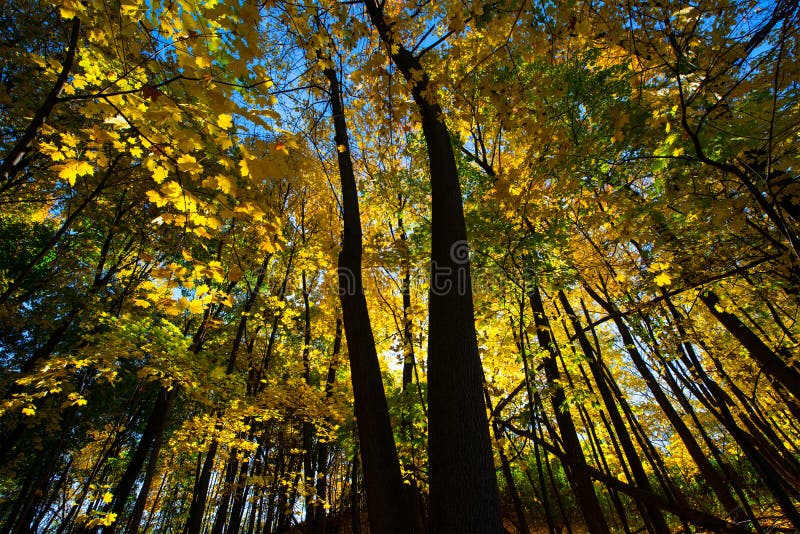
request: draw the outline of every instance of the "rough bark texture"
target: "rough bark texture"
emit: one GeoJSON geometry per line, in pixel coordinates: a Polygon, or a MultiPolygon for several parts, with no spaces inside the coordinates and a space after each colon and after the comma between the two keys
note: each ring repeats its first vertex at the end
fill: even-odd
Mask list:
{"type": "Polygon", "coordinates": [[[429,158],[432,211],[431,287],[429,301],[428,379],[429,441],[429,527],[431,532],[501,532],[498,490],[483,394],[483,372],[476,337],[466,230],[458,172],[448,130],[442,119],[440,106],[428,98],[430,81],[418,59],[398,41],[375,0],[366,0],[366,9],[383,42],[390,48],[392,61],[411,85],[412,95],[418,107],[429,158]]]}

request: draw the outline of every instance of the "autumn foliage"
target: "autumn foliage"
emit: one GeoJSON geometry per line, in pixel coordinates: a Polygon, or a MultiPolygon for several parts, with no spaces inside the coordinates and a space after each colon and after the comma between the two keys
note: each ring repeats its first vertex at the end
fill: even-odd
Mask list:
{"type": "Polygon", "coordinates": [[[593,2],[246,0],[6,0],[0,21],[0,531],[69,533],[442,532],[795,532],[800,530],[800,62],[800,9],[795,2],[735,0],[593,2]]]}

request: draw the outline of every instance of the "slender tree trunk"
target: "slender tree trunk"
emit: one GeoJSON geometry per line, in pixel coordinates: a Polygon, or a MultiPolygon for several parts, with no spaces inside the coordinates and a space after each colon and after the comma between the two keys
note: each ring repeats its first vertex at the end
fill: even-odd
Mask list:
{"type": "MultiPolygon", "coordinates": [[[[563,291],[559,291],[558,297],[565,312],[571,321],[579,343],[592,371],[596,384],[612,422],[637,486],[646,492],[652,493],[652,487],[627,429],[624,424],[612,392],[607,383],[607,379],[599,360],[584,331],[566,296],[563,291]]],[[[657,534],[666,534],[670,532],[666,522],[661,512],[658,508],[643,502],[642,504],[643,518],[657,534]]]]}
{"type": "MultiPolygon", "coordinates": [[[[318,500],[315,504],[310,532],[317,534],[325,534],[327,530],[327,512],[325,504],[328,498],[327,492],[328,476],[329,449],[328,441],[319,444],[317,462],[317,469],[319,474],[316,484],[316,493],[318,500]]],[[[326,401],[330,401],[333,393],[333,388],[335,381],[339,355],[341,350],[342,332],[342,320],[337,317],[333,348],[325,385],[325,395],[326,401]]]]}
{"type": "MultiPolygon", "coordinates": [[[[551,401],[565,451],[575,462],[586,462],[575,426],[567,405],[565,393],[562,387],[558,386],[560,376],[557,364],[557,346],[552,336],[549,321],[546,316],[538,285],[534,287],[529,296],[540,347],[548,352],[549,356],[545,358],[543,365],[548,384],[555,387],[551,401]]],[[[579,506],[582,511],[585,523],[591,533],[609,533],[609,529],[603,515],[602,509],[595,493],[593,484],[585,471],[571,469],[565,466],[568,475],[579,506]]]]}
{"type": "Polygon", "coordinates": [[[216,509],[214,520],[211,530],[211,534],[221,534],[226,524],[229,524],[228,510],[235,483],[239,469],[239,462],[237,458],[237,451],[233,450],[226,463],[224,483],[220,484],[220,503],[216,509]]]}
{"type": "MultiPolygon", "coordinates": [[[[568,532],[571,532],[571,527],[568,519],[565,515],[558,494],[558,489],[554,483],[554,478],[551,471],[546,451],[542,450],[537,441],[534,441],[534,451],[537,468],[537,472],[543,506],[548,529],[551,534],[560,532],[560,527],[556,526],[555,518],[550,501],[551,492],[548,490],[547,481],[549,478],[552,488],[552,495],[555,497],[556,503],[568,532]],[[545,474],[549,475],[547,480],[545,474]]],[[[537,401],[532,398],[529,402],[532,406],[532,423],[531,432],[540,436],[543,442],[544,431],[542,423],[545,419],[545,415],[539,410],[539,406],[537,401]]]]}
{"type": "Polygon", "coordinates": [[[17,184],[15,176],[23,167],[23,159],[34,143],[41,129],[51,114],[53,109],[57,103],[60,95],[68,81],[76,59],[81,23],[79,17],[75,16],[71,21],[70,37],[65,58],[62,64],[62,69],[53,87],[40,108],[37,111],[23,135],[13,148],[8,152],[0,167],[0,178],[2,182],[0,186],[0,194],[17,184]]]}
{"type": "MultiPolygon", "coordinates": [[[[522,533],[528,534],[530,531],[527,521],[525,510],[514,480],[509,461],[502,447],[498,447],[498,452],[501,463],[501,468],[509,495],[510,495],[517,519],[518,530],[522,533]]],[[[492,428],[495,438],[498,443],[502,442],[503,438],[502,430],[497,423],[493,419],[492,424],[492,428]]],[[[492,413],[494,410],[488,390],[484,389],[487,407],[492,413]]]]}
{"type": "Polygon", "coordinates": [[[247,478],[252,462],[241,461],[241,466],[239,470],[238,476],[235,480],[236,484],[232,497],[233,503],[230,516],[230,520],[227,526],[226,534],[234,534],[238,533],[241,527],[241,523],[243,518],[246,495],[248,491],[247,478]]]}
{"type": "Polygon", "coordinates": [[[359,454],[357,451],[353,458],[351,474],[351,491],[350,495],[351,507],[351,529],[353,534],[361,534],[361,515],[360,506],[359,485],[358,481],[359,477],[359,454]]]}
{"type": "MultiPolygon", "coordinates": [[[[122,517],[132,490],[151,448],[160,444],[167,422],[169,412],[173,402],[177,395],[177,386],[170,389],[162,386],[157,395],[150,418],[145,427],[138,445],[113,493],[114,497],[110,507],[111,512],[116,513],[118,517],[122,517]]],[[[116,530],[117,524],[105,528],[104,532],[112,533],[116,530]]]]}
{"type": "Polygon", "coordinates": [[[342,192],[343,242],[338,261],[339,288],[343,322],[350,363],[354,400],[371,530],[384,533],[412,531],[411,515],[405,498],[399,461],[397,453],[363,286],[361,267],[362,239],[358,193],[349,148],[349,139],[338,73],[330,67],[323,71],[328,80],[342,192]]]}
{"type": "Polygon", "coordinates": [[[587,470],[592,478],[601,482],[607,486],[644,502],[650,507],[669,511],[691,524],[716,532],[745,533],[750,530],[691,507],[678,505],[673,501],[643,489],[637,484],[628,484],[585,463],[580,464],[576,463],[562,451],[550,443],[545,442],[543,438],[532,432],[517,428],[509,422],[505,421],[500,424],[512,433],[520,436],[524,436],[536,442],[547,451],[555,456],[564,463],[572,465],[576,469],[587,470]]]}
{"type": "MultiPolygon", "coordinates": [[[[309,489],[316,486],[315,481],[313,438],[315,431],[314,426],[308,421],[302,421],[303,472],[305,491],[305,501],[306,523],[313,523],[316,495],[311,494],[309,489]]],[[[307,386],[312,387],[311,374],[310,352],[311,336],[311,321],[309,295],[306,272],[302,270],[302,289],[304,316],[303,330],[304,334],[304,342],[302,351],[303,373],[303,378],[307,386]]],[[[303,241],[305,241],[305,232],[303,223],[303,241]]]]}
{"type": "Polygon", "coordinates": [[[760,366],[761,370],[777,384],[783,386],[794,398],[786,399],[787,403],[800,401],[800,372],[795,364],[787,364],[782,357],[769,348],[762,340],[735,315],[726,311],[719,306],[720,300],[711,290],[699,295],[700,299],[706,306],[711,314],[736,338],[760,366]]]}
{"type": "MultiPolygon", "coordinates": [[[[155,474],[160,454],[164,433],[162,427],[155,437],[151,449],[147,467],[145,471],[145,476],[132,512],[127,524],[126,531],[127,534],[135,534],[140,532],[140,523],[143,515],[153,478],[155,474]]],[[[166,413],[169,411],[169,407],[167,407],[166,413]]]]}
{"type": "Polygon", "coordinates": [[[213,439],[209,447],[193,492],[189,512],[188,518],[183,530],[184,534],[199,534],[202,527],[205,508],[210,482],[219,444],[217,439],[213,439]]]}
{"type": "MultiPolygon", "coordinates": [[[[416,367],[416,359],[413,340],[411,301],[411,265],[408,240],[404,225],[402,213],[405,202],[401,195],[398,199],[400,204],[400,214],[397,221],[400,234],[401,252],[403,256],[401,262],[402,281],[401,285],[402,307],[402,333],[403,355],[402,382],[402,394],[403,400],[409,407],[413,406],[414,395],[411,391],[415,384],[413,380],[416,367]]],[[[416,476],[412,474],[408,483],[404,487],[413,518],[415,530],[419,532],[425,531],[425,515],[422,508],[422,498],[417,482],[416,476]]],[[[411,449],[412,465],[412,473],[414,468],[415,446],[412,419],[405,408],[401,416],[401,426],[402,434],[408,442],[411,449]]],[[[420,384],[417,382],[415,389],[419,396],[420,407],[427,417],[427,412],[420,384]]]]}
{"type": "Polygon", "coordinates": [[[739,507],[728,488],[714,468],[688,428],[675,409],[636,347],[632,333],[621,317],[617,308],[609,301],[602,299],[591,287],[584,287],[590,296],[608,312],[615,324],[630,357],[645,383],[669,421],[681,439],[703,477],[715,493],[730,517],[737,517],[739,507]]]}

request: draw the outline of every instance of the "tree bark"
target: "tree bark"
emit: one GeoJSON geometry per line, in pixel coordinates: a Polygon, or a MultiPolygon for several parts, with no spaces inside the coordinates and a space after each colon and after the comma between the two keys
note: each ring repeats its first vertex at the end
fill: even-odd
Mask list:
{"type": "MultiPolygon", "coordinates": [[[[571,321],[581,349],[587,359],[602,399],[613,425],[637,487],[646,492],[653,493],[651,485],[629,433],[623,421],[598,356],[595,352],[582,328],[579,321],[563,291],[559,291],[558,296],[564,311],[571,321]]],[[[669,528],[660,510],[645,501],[640,501],[642,505],[643,519],[649,524],[651,529],[660,534],[669,533],[669,528]]]]}
{"type": "Polygon", "coordinates": [[[430,530],[434,532],[475,532],[498,533],[502,531],[499,509],[499,496],[488,423],[483,396],[483,371],[478,349],[475,328],[467,237],[459,178],[449,132],[442,118],[442,110],[434,99],[428,76],[417,57],[404,47],[386,20],[382,9],[375,0],[365,0],[366,10],[381,39],[388,48],[393,62],[410,85],[413,98],[418,107],[429,160],[432,210],[431,276],[429,303],[428,375],[430,530]]]}
{"type": "Polygon", "coordinates": [[[411,515],[405,498],[399,461],[397,453],[363,286],[361,267],[362,251],[362,235],[357,187],[349,149],[349,140],[342,96],[337,71],[327,67],[323,73],[328,80],[342,193],[343,241],[338,260],[339,288],[343,322],[349,357],[356,415],[371,532],[408,532],[412,530],[411,515]]]}
{"type": "MultiPolygon", "coordinates": [[[[567,405],[565,393],[562,387],[558,386],[559,374],[556,357],[557,346],[551,334],[550,325],[545,313],[543,304],[538,286],[534,286],[533,290],[529,293],[529,297],[540,346],[550,354],[543,362],[544,370],[548,384],[556,386],[551,402],[565,451],[575,462],[586,462],[575,426],[567,405]]],[[[565,466],[579,506],[582,511],[585,523],[591,533],[609,533],[609,529],[603,515],[602,509],[595,493],[593,484],[586,471],[571,469],[565,466]]]]}

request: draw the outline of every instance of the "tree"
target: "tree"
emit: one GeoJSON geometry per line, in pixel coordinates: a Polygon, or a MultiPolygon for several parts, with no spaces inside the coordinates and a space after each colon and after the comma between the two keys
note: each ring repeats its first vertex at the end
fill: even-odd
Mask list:
{"type": "Polygon", "coordinates": [[[11,0],[0,15],[0,448],[0,530],[11,532],[333,532],[341,529],[382,531],[480,532],[507,529],[556,532],[791,531],[800,526],[800,439],[797,222],[797,4],[785,0],[766,5],[740,1],[589,3],[362,1],[357,2],[69,0],[56,5],[11,0]]]}

